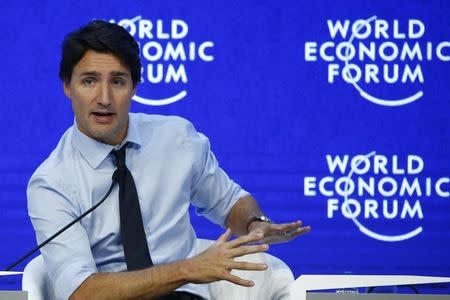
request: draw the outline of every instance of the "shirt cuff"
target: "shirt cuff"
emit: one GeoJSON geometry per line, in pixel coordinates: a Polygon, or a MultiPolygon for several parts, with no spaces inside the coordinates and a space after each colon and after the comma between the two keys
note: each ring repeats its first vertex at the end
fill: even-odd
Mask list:
{"type": "Polygon", "coordinates": [[[67,300],[84,281],[91,275],[97,271],[86,267],[84,262],[77,262],[68,266],[64,266],[65,270],[61,271],[57,278],[53,283],[56,299],[67,300]]]}

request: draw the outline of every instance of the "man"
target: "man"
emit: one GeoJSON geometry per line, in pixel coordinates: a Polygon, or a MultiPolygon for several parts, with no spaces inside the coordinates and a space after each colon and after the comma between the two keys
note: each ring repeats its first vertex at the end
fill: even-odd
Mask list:
{"type": "Polygon", "coordinates": [[[224,280],[250,288],[254,283],[230,274],[232,269],[263,271],[268,267],[264,264],[233,261],[235,257],[268,250],[268,243],[287,241],[311,229],[298,222],[283,224],[273,224],[263,214],[254,199],[220,169],[205,136],[197,132],[189,122],[181,118],[129,113],[130,103],[141,75],[138,45],[127,31],[120,26],[102,21],[94,21],[68,35],[63,42],[60,74],[65,94],[70,98],[75,117],[75,124],[66,131],[55,150],[33,175],[27,191],[29,212],[39,242],[43,241],[59,229],[97,203],[105,194],[113,178],[118,184],[103,204],[41,250],[57,299],[197,299],[209,298],[206,286],[198,284],[224,280]],[[199,213],[227,229],[212,246],[198,255],[195,233],[190,223],[188,209],[191,202],[199,213]],[[231,234],[241,236],[230,241],[231,234]]]}

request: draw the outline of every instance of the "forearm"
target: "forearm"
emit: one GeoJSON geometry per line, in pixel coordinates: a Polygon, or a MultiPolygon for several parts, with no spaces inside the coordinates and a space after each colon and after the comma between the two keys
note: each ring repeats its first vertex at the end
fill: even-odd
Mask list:
{"type": "Polygon", "coordinates": [[[96,273],[87,278],[72,295],[69,300],[88,299],[154,299],[169,293],[179,287],[188,283],[204,284],[222,280],[226,280],[235,284],[248,287],[254,286],[253,282],[239,277],[231,273],[232,270],[264,271],[268,268],[265,264],[242,261],[235,261],[235,257],[267,251],[268,247],[266,244],[248,245],[260,241],[263,237],[263,233],[254,233],[240,237],[230,241],[231,231],[227,230],[212,246],[196,256],[169,264],[156,266],[139,271],[116,273],[96,273]]]}
{"type": "Polygon", "coordinates": [[[183,260],[169,264],[156,266],[138,271],[114,273],[95,273],[88,277],[72,295],[69,300],[88,299],[152,299],[168,293],[189,282],[189,260],[183,260]]]}
{"type": "Polygon", "coordinates": [[[238,235],[244,235],[248,233],[247,225],[250,219],[263,214],[259,206],[256,201],[250,194],[239,199],[233,207],[230,212],[227,218],[226,222],[226,226],[232,230],[233,234],[238,235]]]}

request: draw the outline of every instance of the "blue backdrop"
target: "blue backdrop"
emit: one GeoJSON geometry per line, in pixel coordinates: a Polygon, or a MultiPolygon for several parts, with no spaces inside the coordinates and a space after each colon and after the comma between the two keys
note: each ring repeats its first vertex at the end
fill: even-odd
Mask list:
{"type": "MultiPolygon", "coordinates": [[[[448,150],[450,146],[450,67],[450,1],[175,1],[66,1],[19,1],[0,2],[0,17],[3,23],[0,36],[2,65],[0,97],[1,101],[0,224],[0,264],[4,267],[36,244],[33,230],[27,215],[25,190],[29,177],[56,145],[61,135],[73,122],[73,114],[57,77],[61,42],[66,33],[93,19],[100,18],[121,24],[133,34],[141,45],[144,73],[131,111],[179,115],[188,119],[211,140],[212,148],[222,166],[232,178],[253,194],[268,215],[278,222],[300,219],[313,227],[313,231],[288,244],[274,245],[270,251],[285,261],[292,269],[296,277],[305,273],[405,274],[450,276],[450,156],[448,150]]],[[[193,216],[194,225],[200,237],[215,238],[223,231],[202,218],[193,216]]],[[[0,289],[19,289],[21,284],[16,277],[0,278],[0,289]]]]}

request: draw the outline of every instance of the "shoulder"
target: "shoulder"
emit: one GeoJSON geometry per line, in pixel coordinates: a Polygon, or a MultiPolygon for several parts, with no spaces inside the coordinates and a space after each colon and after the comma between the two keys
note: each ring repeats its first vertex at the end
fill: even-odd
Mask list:
{"type": "Polygon", "coordinates": [[[140,135],[146,140],[153,140],[157,137],[161,142],[161,137],[165,140],[169,139],[173,140],[182,139],[197,134],[195,127],[190,121],[178,116],[173,116],[157,115],[138,113],[130,114],[130,120],[134,123],[138,130],[140,135]]]}
{"type": "Polygon", "coordinates": [[[72,159],[74,154],[72,143],[72,135],[73,127],[70,127],[63,135],[60,139],[56,147],[51,153],[40,165],[35,171],[31,177],[29,181],[29,186],[42,181],[48,182],[61,182],[61,175],[70,174],[70,170],[74,168],[72,166],[74,159],[72,159]]]}
{"type": "Polygon", "coordinates": [[[151,114],[137,113],[130,113],[130,118],[137,126],[142,127],[149,127],[157,129],[166,127],[171,128],[180,128],[193,127],[191,122],[181,117],[171,115],[171,116],[151,114]]]}

